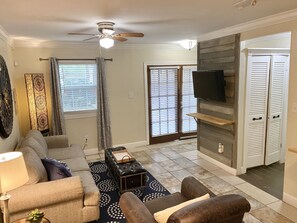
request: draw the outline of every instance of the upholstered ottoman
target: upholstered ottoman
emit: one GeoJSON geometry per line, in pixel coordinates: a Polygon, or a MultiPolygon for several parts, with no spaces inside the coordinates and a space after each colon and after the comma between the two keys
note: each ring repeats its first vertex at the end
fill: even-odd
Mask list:
{"type": "Polygon", "coordinates": [[[127,149],[124,147],[117,147],[115,148],[110,148],[105,150],[105,161],[113,177],[117,184],[120,193],[124,193],[124,192],[133,190],[134,189],[140,189],[146,186],[146,171],[140,163],[136,160],[124,163],[117,163],[115,158],[111,152],[125,150],[127,149]]]}

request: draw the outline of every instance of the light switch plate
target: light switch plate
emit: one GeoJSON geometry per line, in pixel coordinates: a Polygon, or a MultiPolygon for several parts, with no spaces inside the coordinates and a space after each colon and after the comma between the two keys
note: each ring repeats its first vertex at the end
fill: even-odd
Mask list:
{"type": "Polygon", "coordinates": [[[297,113],[297,103],[295,101],[293,104],[292,111],[295,113],[297,113]]]}
{"type": "Polygon", "coordinates": [[[134,99],[134,92],[129,92],[128,96],[129,98],[130,99],[134,99]]]}

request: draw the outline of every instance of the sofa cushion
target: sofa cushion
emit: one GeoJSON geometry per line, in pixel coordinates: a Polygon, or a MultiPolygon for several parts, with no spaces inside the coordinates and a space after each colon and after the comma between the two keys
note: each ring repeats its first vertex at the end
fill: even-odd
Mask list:
{"type": "Polygon", "coordinates": [[[81,147],[68,147],[66,148],[52,148],[48,150],[48,157],[53,158],[59,160],[71,159],[72,158],[83,157],[84,159],[85,155],[81,147]]]}
{"type": "Polygon", "coordinates": [[[41,133],[40,131],[36,130],[31,130],[27,133],[26,138],[32,137],[33,138],[46,150],[48,149],[47,143],[44,138],[44,137],[41,133]]]}
{"type": "Polygon", "coordinates": [[[79,171],[89,171],[90,169],[88,164],[85,158],[79,157],[78,158],[74,158],[62,160],[61,161],[66,163],[69,168],[70,168],[72,172],[79,171]]]}
{"type": "Polygon", "coordinates": [[[39,157],[35,151],[32,148],[28,147],[24,147],[19,149],[19,151],[23,153],[24,158],[26,166],[28,173],[29,179],[27,183],[25,184],[35,184],[40,182],[44,182],[48,180],[47,175],[47,173],[39,157]]]}
{"type": "Polygon", "coordinates": [[[22,141],[21,146],[22,147],[29,147],[33,149],[38,155],[40,159],[42,159],[46,157],[47,157],[47,149],[45,148],[37,141],[32,137],[27,137],[22,141]]]}
{"type": "Polygon", "coordinates": [[[99,203],[100,197],[100,193],[98,188],[95,183],[91,173],[88,171],[80,171],[76,172],[73,172],[72,175],[75,176],[80,176],[84,190],[85,194],[84,199],[84,205],[87,206],[98,205],[99,203]]]}
{"type": "Polygon", "coordinates": [[[178,192],[166,196],[160,197],[157,199],[153,199],[146,202],[144,204],[151,214],[153,214],[157,212],[165,209],[179,204],[188,200],[188,199],[178,192]]]}
{"type": "Polygon", "coordinates": [[[158,212],[154,214],[154,216],[155,220],[159,223],[166,223],[171,214],[172,214],[177,211],[183,208],[196,202],[197,202],[210,198],[210,195],[208,194],[204,194],[206,195],[193,199],[192,199],[177,205],[166,209],[158,212]]]}
{"type": "Polygon", "coordinates": [[[63,163],[54,159],[49,158],[41,159],[41,160],[46,170],[48,177],[49,181],[61,179],[72,176],[71,172],[69,171],[68,167],[66,167],[65,163],[63,163]]]}

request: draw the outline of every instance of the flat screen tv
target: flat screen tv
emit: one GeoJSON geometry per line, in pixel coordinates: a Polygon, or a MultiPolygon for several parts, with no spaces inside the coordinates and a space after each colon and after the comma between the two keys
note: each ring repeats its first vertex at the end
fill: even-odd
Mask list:
{"type": "Polygon", "coordinates": [[[215,101],[226,102],[225,93],[225,88],[224,71],[222,70],[199,70],[192,73],[193,77],[193,81],[194,93],[195,98],[199,98],[204,100],[215,101]]]}

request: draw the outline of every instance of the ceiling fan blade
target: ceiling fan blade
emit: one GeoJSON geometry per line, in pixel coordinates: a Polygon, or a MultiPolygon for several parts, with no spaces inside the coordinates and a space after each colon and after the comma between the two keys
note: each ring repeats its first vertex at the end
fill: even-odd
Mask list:
{"type": "Polygon", "coordinates": [[[92,35],[90,36],[95,36],[99,34],[94,34],[80,33],[68,33],[68,35],[90,35],[88,36],[92,35]]]}
{"type": "Polygon", "coordinates": [[[113,36],[112,38],[115,40],[122,42],[126,41],[128,39],[118,36],[113,36]]]}
{"type": "Polygon", "coordinates": [[[97,38],[98,38],[97,34],[96,36],[94,36],[90,38],[85,39],[82,41],[86,41],[91,40],[97,38]]]}
{"type": "Polygon", "coordinates": [[[117,37],[142,37],[145,35],[142,33],[120,33],[113,36],[117,37]]]}

